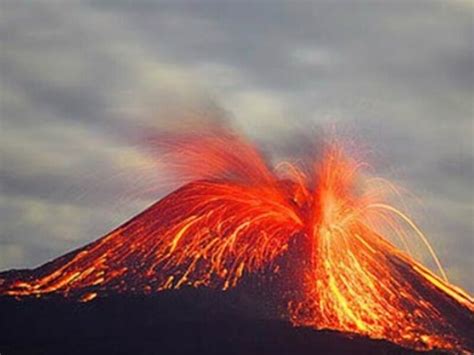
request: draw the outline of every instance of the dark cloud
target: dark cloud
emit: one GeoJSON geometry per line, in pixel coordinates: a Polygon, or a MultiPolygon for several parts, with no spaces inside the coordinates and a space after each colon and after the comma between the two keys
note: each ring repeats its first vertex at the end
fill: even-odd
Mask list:
{"type": "Polygon", "coordinates": [[[2,135],[1,164],[2,245],[0,267],[33,265],[93,239],[145,207],[150,190],[157,196],[165,192],[159,184],[159,173],[137,140],[148,127],[175,129],[208,111],[214,101],[221,109],[219,121],[242,130],[259,143],[268,155],[291,157],[317,150],[328,123],[336,123],[339,131],[360,143],[363,154],[383,174],[416,191],[425,202],[427,215],[420,220],[457,282],[472,291],[474,284],[462,270],[472,270],[469,252],[474,250],[472,193],[473,165],[472,97],[474,81],[473,6],[466,2],[293,2],[191,1],[163,2],[123,1],[3,2],[0,26],[2,49],[0,54],[2,135]]]}

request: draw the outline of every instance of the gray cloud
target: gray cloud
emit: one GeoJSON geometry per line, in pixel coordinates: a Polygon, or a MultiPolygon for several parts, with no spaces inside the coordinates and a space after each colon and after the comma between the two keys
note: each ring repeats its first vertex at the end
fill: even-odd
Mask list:
{"type": "Polygon", "coordinates": [[[225,121],[246,133],[275,155],[296,155],[314,148],[322,128],[335,121],[339,130],[358,141],[364,154],[382,174],[415,191],[425,202],[425,213],[419,220],[437,247],[455,282],[473,292],[474,286],[468,271],[474,269],[470,255],[474,249],[473,229],[473,121],[474,49],[472,43],[473,5],[462,2],[279,2],[204,2],[94,1],[21,3],[9,1],[2,3],[0,68],[1,72],[1,235],[0,268],[32,266],[96,238],[137,212],[167,191],[159,183],[159,173],[151,158],[135,141],[142,127],[177,127],[213,100],[229,114],[225,121]]]}

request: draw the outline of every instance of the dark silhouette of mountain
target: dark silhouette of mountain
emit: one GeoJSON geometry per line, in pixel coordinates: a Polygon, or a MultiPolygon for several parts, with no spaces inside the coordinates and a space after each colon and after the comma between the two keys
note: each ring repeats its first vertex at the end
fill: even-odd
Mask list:
{"type": "Polygon", "coordinates": [[[289,322],[267,314],[270,307],[241,292],[219,292],[203,289],[184,289],[163,292],[152,296],[116,296],[101,298],[85,303],[72,302],[62,297],[54,296],[38,299],[30,298],[19,301],[10,297],[0,297],[0,353],[5,355],[26,354],[82,354],[278,354],[410,354],[416,352],[383,340],[374,340],[358,335],[291,326],[289,322]]]}

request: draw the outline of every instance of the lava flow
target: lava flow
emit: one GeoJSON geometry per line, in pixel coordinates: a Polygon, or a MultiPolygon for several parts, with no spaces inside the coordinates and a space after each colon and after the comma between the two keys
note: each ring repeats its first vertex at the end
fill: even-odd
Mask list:
{"type": "Polygon", "coordinates": [[[461,352],[473,351],[474,301],[470,296],[449,283],[441,265],[425,236],[408,216],[387,202],[389,192],[398,192],[391,184],[381,179],[370,177],[363,171],[364,165],[346,156],[342,148],[330,143],[317,163],[310,163],[311,170],[288,163],[279,164],[274,170],[244,138],[221,132],[217,134],[190,135],[175,139],[163,139],[160,143],[169,168],[184,180],[190,181],[128,222],[97,241],[33,270],[13,271],[0,274],[0,294],[19,298],[52,294],[89,301],[99,295],[118,293],[148,293],[187,286],[226,289],[236,286],[244,275],[259,272],[279,273],[279,258],[296,258],[290,251],[290,243],[296,241],[304,247],[292,264],[296,264],[294,279],[301,281],[288,304],[288,316],[295,325],[357,333],[374,338],[387,339],[401,345],[420,350],[438,348],[461,352]],[[401,245],[408,246],[410,238],[418,238],[426,247],[439,269],[439,277],[416,261],[408,252],[396,248],[393,238],[398,238],[401,245]]]}

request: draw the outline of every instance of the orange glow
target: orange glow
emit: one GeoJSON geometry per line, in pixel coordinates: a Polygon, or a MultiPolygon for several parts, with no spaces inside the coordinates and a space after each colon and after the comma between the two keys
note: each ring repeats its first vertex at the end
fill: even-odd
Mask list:
{"type": "Polygon", "coordinates": [[[433,349],[470,350],[469,331],[460,330],[460,320],[468,319],[467,330],[474,324],[474,300],[460,289],[450,285],[439,260],[424,234],[407,215],[386,201],[390,193],[400,195],[393,185],[383,179],[367,177],[363,170],[365,165],[347,156],[336,143],[327,147],[320,162],[309,172],[285,161],[272,170],[254,147],[239,137],[227,134],[208,134],[169,139],[160,143],[167,153],[161,159],[180,181],[191,181],[111,233],[91,244],[42,266],[26,276],[3,280],[0,284],[0,293],[19,297],[57,293],[87,301],[116,292],[147,293],[187,286],[197,287],[204,286],[225,290],[234,287],[245,275],[256,272],[277,272],[276,258],[288,256],[289,242],[300,235],[305,246],[301,260],[296,260],[303,285],[288,304],[288,316],[295,325],[332,329],[386,339],[414,349],[433,349]],[[425,246],[439,269],[440,278],[391,243],[397,237],[408,250],[408,238],[418,238],[425,246]]]}
{"type": "Polygon", "coordinates": [[[314,326],[319,329],[326,328],[365,334],[375,338],[389,339],[399,344],[418,349],[442,348],[447,349],[457,349],[459,345],[457,330],[444,319],[443,315],[431,300],[431,289],[437,288],[470,311],[474,311],[473,300],[463,292],[449,284],[439,261],[426,238],[412,221],[395,207],[379,202],[383,196],[378,186],[356,186],[365,183],[358,171],[362,165],[348,158],[336,147],[330,147],[318,169],[319,182],[315,192],[315,202],[313,206],[313,218],[315,223],[309,227],[315,246],[312,252],[311,267],[306,270],[305,289],[302,300],[290,302],[290,312],[293,322],[298,325],[314,326]],[[388,221],[393,233],[405,236],[411,234],[398,222],[397,217],[411,229],[412,235],[422,239],[439,268],[444,281],[437,277],[406,254],[397,249],[378,233],[378,228],[386,226],[388,221]]]}

